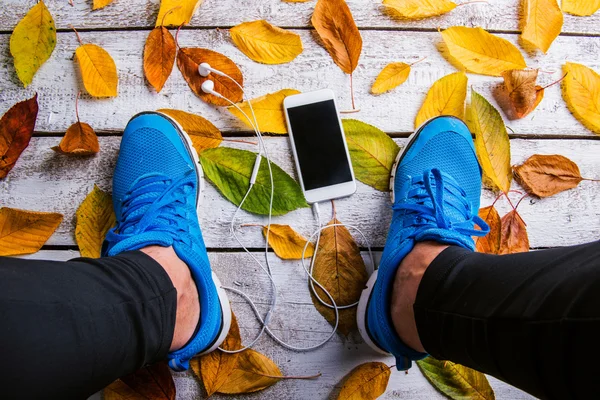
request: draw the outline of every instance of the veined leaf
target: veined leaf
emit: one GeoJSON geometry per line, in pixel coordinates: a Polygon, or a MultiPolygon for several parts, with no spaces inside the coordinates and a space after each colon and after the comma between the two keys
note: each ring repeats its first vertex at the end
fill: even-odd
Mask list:
{"type": "Polygon", "coordinates": [[[223,140],[221,133],[211,122],[201,116],[178,110],[170,109],[160,109],[156,111],[166,114],[177,121],[190,137],[191,140],[194,147],[198,153],[210,148],[214,148],[219,146],[223,140]]]}
{"type": "Polygon", "coordinates": [[[157,92],[161,91],[165,83],[172,71],[176,55],[176,44],[174,39],[170,32],[165,28],[161,26],[153,29],[150,33],[146,41],[144,49],[144,71],[146,78],[151,85],[155,88],[157,92]]]}
{"type": "Polygon", "coordinates": [[[485,75],[500,76],[503,71],[511,69],[522,69],[527,66],[519,50],[512,44],[506,40],[491,34],[481,28],[471,28],[460,26],[454,26],[441,32],[443,39],[447,46],[451,57],[458,61],[467,71],[485,75]]]}
{"type": "Polygon", "coordinates": [[[176,388],[169,368],[166,362],[160,362],[143,368],[114,382],[104,389],[104,400],[145,400],[149,399],[156,400],[175,400],[176,394],[176,388]]]}
{"type": "Polygon", "coordinates": [[[578,167],[573,161],[561,155],[539,155],[535,154],[527,159],[523,164],[513,167],[514,175],[516,179],[526,191],[528,193],[537,196],[541,198],[550,196],[575,187],[583,180],[578,167]]]}
{"type": "Polygon", "coordinates": [[[60,224],[63,218],[61,214],[57,213],[39,212],[3,207],[0,210],[0,256],[10,256],[34,253],[38,251],[50,237],[60,224]]]}
{"type": "Polygon", "coordinates": [[[600,133],[600,75],[591,69],[581,64],[567,62],[563,68],[566,74],[567,74],[563,81],[563,96],[569,109],[573,114],[582,124],[595,133],[600,133]]]}
{"type": "Polygon", "coordinates": [[[493,206],[484,207],[479,210],[479,217],[483,219],[487,223],[490,228],[490,232],[484,237],[474,237],[477,252],[492,254],[497,254],[500,248],[501,240],[501,219],[495,207],[493,206]]]}
{"type": "Polygon", "coordinates": [[[514,109],[516,118],[522,118],[526,116],[537,107],[543,98],[544,93],[544,89],[536,84],[538,73],[538,69],[527,69],[525,70],[507,70],[502,73],[505,85],[508,91],[510,102],[514,109]]]}
{"type": "Polygon", "coordinates": [[[84,86],[87,91],[91,96],[98,97],[117,97],[118,77],[115,63],[109,53],[99,46],[92,44],[83,44],[77,48],[75,54],[79,65],[84,86]]]}
{"type": "Polygon", "coordinates": [[[574,15],[581,16],[590,16],[596,12],[600,9],[600,0],[562,0],[561,4],[563,11],[574,15]]]}
{"type": "Polygon", "coordinates": [[[32,98],[18,103],[13,106],[4,114],[0,120],[0,179],[4,178],[14,166],[17,160],[29,143],[35,126],[38,112],[37,93],[32,98]]]}
{"type": "Polygon", "coordinates": [[[114,1],[112,0],[93,0],[93,10],[97,10],[102,8],[112,3],[114,1]]]}
{"type": "Polygon", "coordinates": [[[448,361],[440,361],[430,356],[417,362],[419,368],[430,383],[447,396],[452,399],[461,400],[468,399],[491,400],[496,399],[493,390],[484,374],[464,366],[448,361]]]}
{"type": "MultiPolygon", "coordinates": [[[[288,225],[272,224],[271,223],[270,228],[268,241],[277,256],[284,259],[298,260],[302,258],[302,253],[307,242],[306,238],[302,236],[288,225]]],[[[305,253],[305,257],[312,257],[314,250],[314,246],[311,242],[307,248],[305,253]]],[[[262,230],[264,236],[267,237],[267,227],[265,226],[262,230]]]]}
{"type": "Polygon", "coordinates": [[[357,120],[351,119],[344,119],[342,122],[355,176],[360,181],[381,191],[389,191],[389,182],[391,170],[395,159],[400,149],[398,145],[384,132],[373,126],[357,120]]]}
{"type": "Polygon", "coordinates": [[[540,49],[546,53],[552,43],[560,33],[563,25],[563,14],[556,0],[524,0],[523,9],[524,7],[525,23],[521,36],[525,41],[540,49]]]}
{"type": "Polygon", "coordinates": [[[161,0],[159,12],[156,21],[156,27],[161,26],[181,26],[189,23],[199,5],[202,4],[203,0],[161,0]]]}
{"type": "Polygon", "coordinates": [[[303,51],[301,39],[298,34],[277,27],[270,24],[264,20],[249,22],[245,22],[230,29],[231,38],[237,47],[247,56],[254,61],[266,64],[280,64],[290,62],[303,51]]]}
{"type": "Polygon", "coordinates": [[[14,65],[18,76],[25,88],[31,83],[34,75],[44,62],[49,58],[55,47],[56,43],[56,30],[54,21],[51,15],[43,1],[40,1],[32,7],[21,21],[16,25],[10,38],[10,52],[14,59],[14,65]]]}
{"type": "Polygon", "coordinates": [[[447,0],[383,0],[383,4],[387,9],[391,15],[403,19],[419,19],[442,15],[453,10],[457,5],[451,1],[447,0]]]}
{"type": "Polygon", "coordinates": [[[91,155],[99,152],[99,144],[97,136],[91,126],[86,123],[81,122],[79,118],[78,107],[79,95],[78,93],[75,106],[77,121],[68,128],[65,135],[58,146],[51,147],[53,150],[63,154],[80,156],[87,155],[91,155]]]}
{"type": "Polygon", "coordinates": [[[89,193],[76,211],[76,221],[75,238],[79,248],[82,257],[99,258],[103,241],[107,232],[116,222],[111,195],[103,191],[95,185],[91,193],[89,193]]]}
{"type": "Polygon", "coordinates": [[[371,89],[371,94],[381,94],[391,90],[405,82],[410,74],[411,66],[408,64],[401,62],[396,62],[386,65],[377,77],[371,89]]]}
{"type": "Polygon", "coordinates": [[[510,143],[503,120],[498,111],[482,96],[473,90],[471,90],[471,103],[468,109],[468,116],[467,121],[471,130],[475,135],[475,147],[479,161],[485,176],[485,181],[494,188],[502,191],[508,194],[512,178],[512,174],[510,162],[510,143]]]}
{"type": "Polygon", "coordinates": [[[464,119],[464,114],[467,85],[468,79],[464,72],[457,72],[445,76],[435,82],[429,90],[424,102],[416,116],[415,123],[415,129],[428,120],[435,117],[443,115],[450,115],[455,116],[460,119],[464,119]]]}
{"type": "Polygon", "coordinates": [[[530,246],[525,223],[515,209],[503,216],[501,220],[501,245],[498,254],[511,254],[529,251],[530,246]]]}
{"type": "MultiPolygon", "coordinates": [[[[200,161],[207,177],[219,190],[224,196],[234,204],[239,205],[249,186],[249,182],[256,158],[256,154],[248,151],[221,147],[203,151],[200,155],[200,161]]],[[[308,206],[298,183],[278,166],[271,162],[274,184],[273,215],[282,215],[295,209],[308,206]]],[[[247,211],[264,215],[269,214],[269,205],[271,186],[268,166],[265,159],[262,159],[256,181],[242,208],[247,211]]]]}
{"type": "MultiPolygon", "coordinates": [[[[277,92],[272,93],[250,100],[257,120],[260,131],[281,134],[287,134],[287,128],[283,108],[283,100],[288,96],[301,93],[294,89],[283,89],[277,92]]],[[[248,127],[252,128],[251,124],[241,112],[233,106],[227,108],[232,114],[245,123],[248,127]]],[[[247,101],[237,105],[252,119],[252,114],[247,101]]]]}
{"type": "Polygon", "coordinates": [[[251,393],[259,391],[271,386],[279,381],[282,374],[276,364],[266,356],[251,349],[249,349],[239,354],[236,367],[229,375],[223,385],[218,389],[218,393],[231,394],[251,393]]]}
{"type": "Polygon", "coordinates": [[[367,362],[356,367],[346,377],[341,390],[336,400],[374,400],[384,393],[387,387],[391,373],[391,368],[381,362],[367,362]]]}

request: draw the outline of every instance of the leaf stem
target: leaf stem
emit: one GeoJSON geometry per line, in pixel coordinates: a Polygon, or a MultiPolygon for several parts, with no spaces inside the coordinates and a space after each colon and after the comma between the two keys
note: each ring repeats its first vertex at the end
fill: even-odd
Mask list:
{"type": "Polygon", "coordinates": [[[178,42],[178,36],[181,29],[183,25],[184,24],[180,25],[177,29],[175,37],[175,41],[178,48],[181,49],[181,48],[178,42]]]}
{"type": "Polygon", "coordinates": [[[414,62],[408,65],[413,66],[425,60],[426,58],[427,60],[427,56],[426,56],[422,58],[421,59],[414,62]]]}
{"type": "Polygon", "coordinates": [[[522,196],[520,200],[518,201],[516,206],[515,207],[515,212],[516,210],[521,202],[521,201],[527,197],[528,197],[528,194],[524,194],[526,195],[522,196]]]}
{"type": "Polygon", "coordinates": [[[516,209],[509,196],[508,197],[508,193],[504,193],[505,196],[510,205],[515,212],[516,210],[516,209]]]}
{"type": "Polygon", "coordinates": [[[354,94],[353,83],[353,75],[351,72],[350,77],[350,87],[351,93],[352,109],[354,110],[356,109],[355,104],[354,94]]]}
{"type": "Polygon", "coordinates": [[[333,219],[336,219],[337,217],[337,213],[335,203],[333,199],[331,200],[332,208],[333,219]]]}
{"type": "Polygon", "coordinates": [[[323,374],[319,372],[318,374],[307,376],[277,376],[265,374],[254,371],[253,372],[254,374],[265,377],[277,379],[303,379],[305,380],[310,379],[314,379],[319,378],[323,374]]]}
{"type": "Polygon", "coordinates": [[[81,46],[82,45],[83,45],[82,39],[81,38],[79,34],[76,29],[75,29],[73,25],[69,25],[73,30],[76,34],[78,40],[81,46]]]}
{"type": "Polygon", "coordinates": [[[582,180],[594,182],[600,182],[600,179],[584,178],[582,178],[582,180]]]}
{"type": "Polygon", "coordinates": [[[264,225],[255,223],[244,223],[246,224],[242,224],[239,226],[244,227],[265,227],[264,225]]]}
{"type": "Polygon", "coordinates": [[[243,143],[244,144],[256,146],[259,143],[247,141],[242,140],[232,139],[223,138],[223,141],[239,143],[243,143]]]}
{"type": "Polygon", "coordinates": [[[457,7],[471,4],[476,3],[485,3],[489,5],[489,2],[485,0],[473,0],[471,1],[466,2],[458,4],[457,3],[457,7]]]}
{"type": "Polygon", "coordinates": [[[78,102],[80,97],[81,91],[79,91],[76,97],[75,107],[76,117],[79,124],[81,123],[78,111],[78,102]]]}
{"type": "Polygon", "coordinates": [[[554,82],[538,90],[543,90],[556,84],[562,81],[568,74],[568,72],[566,72],[561,78],[554,82]]]}

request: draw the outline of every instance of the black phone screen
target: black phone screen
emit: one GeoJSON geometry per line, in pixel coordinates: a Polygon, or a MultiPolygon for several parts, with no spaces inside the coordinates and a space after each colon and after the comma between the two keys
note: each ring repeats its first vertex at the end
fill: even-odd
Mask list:
{"type": "Polygon", "coordinates": [[[288,108],[287,112],[293,135],[293,140],[300,167],[300,171],[305,190],[311,190],[342,183],[352,181],[352,175],[344,144],[344,137],[339,122],[333,99],[320,102],[288,108]]]}

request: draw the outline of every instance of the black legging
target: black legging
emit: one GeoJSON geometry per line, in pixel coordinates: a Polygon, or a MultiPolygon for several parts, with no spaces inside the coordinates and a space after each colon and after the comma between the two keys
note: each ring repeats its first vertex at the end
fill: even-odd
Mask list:
{"type": "MultiPolygon", "coordinates": [[[[502,256],[478,254],[453,246],[441,253],[427,270],[418,291],[415,312],[418,331],[425,349],[438,359],[450,360],[490,374],[538,397],[556,399],[600,399],[600,386],[596,381],[600,372],[600,242],[586,245],[502,256]]],[[[115,379],[132,372],[145,365],[165,358],[172,339],[176,309],[176,291],[164,270],[151,258],[140,252],[133,252],[99,260],[80,259],[64,262],[0,258],[0,383],[3,399],[41,398],[82,399],[109,384],[115,379]]]]}

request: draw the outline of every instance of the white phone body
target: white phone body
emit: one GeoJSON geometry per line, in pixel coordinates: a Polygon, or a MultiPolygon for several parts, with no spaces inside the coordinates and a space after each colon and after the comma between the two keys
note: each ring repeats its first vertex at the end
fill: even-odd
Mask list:
{"type": "Polygon", "coordinates": [[[356,190],[356,182],[344,133],[333,90],[324,89],[316,91],[292,95],[285,98],[283,103],[289,136],[300,183],[307,202],[314,203],[339,198],[353,194],[356,190]],[[311,152],[307,148],[323,142],[329,143],[329,147],[325,146],[313,147],[312,151],[314,155],[311,160],[307,161],[311,152]],[[331,157],[327,157],[327,149],[331,148],[331,157]],[[321,175],[316,179],[315,175],[320,171],[321,175]],[[329,163],[329,167],[318,168],[329,163]],[[300,118],[303,114],[308,118],[300,118]],[[302,137],[297,136],[301,134],[307,135],[302,137]],[[315,179],[320,182],[315,183],[315,179]]]}

